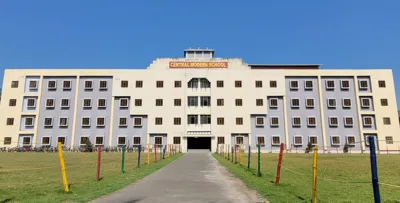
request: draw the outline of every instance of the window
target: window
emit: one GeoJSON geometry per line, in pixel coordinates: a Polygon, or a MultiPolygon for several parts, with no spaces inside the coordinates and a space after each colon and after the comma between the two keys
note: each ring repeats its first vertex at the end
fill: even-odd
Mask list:
{"type": "Polygon", "coordinates": [[[255,119],[256,123],[256,126],[259,127],[264,126],[264,117],[256,117],[255,119]]]}
{"type": "Polygon", "coordinates": [[[103,145],[104,143],[104,136],[96,136],[95,141],[95,145],[103,145]]]}
{"type": "Polygon", "coordinates": [[[98,108],[105,108],[106,106],[106,99],[98,99],[98,108]]]}
{"type": "Polygon", "coordinates": [[[299,87],[298,81],[291,81],[289,82],[290,88],[290,89],[295,90],[297,90],[299,87]]]}
{"type": "Polygon", "coordinates": [[[263,106],[263,99],[256,99],[256,106],[263,106]]]}
{"type": "Polygon", "coordinates": [[[391,136],[386,136],[385,138],[386,144],[393,144],[393,137],[391,136]]]}
{"type": "Polygon", "coordinates": [[[140,145],[141,143],[141,137],[134,137],[133,140],[133,144],[136,145],[140,145]]]}
{"type": "Polygon", "coordinates": [[[236,137],[235,141],[236,139],[236,144],[243,144],[244,142],[244,137],[240,136],[236,136],[235,139],[236,137]]]}
{"type": "Polygon", "coordinates": [[[155,125],[162,125],[162,118],[160,117],[156,117],[155,120],[155,125]]]}
{"type": "Polygon", "coordinates": [[[155,144],[158,145],[162,145],[162,137],[158,136],[156,136],[155,139],[155,144]]]}
{"type": "Polygon", "coordinates": [[[331,136],[331,145],[340,146],[340,137],[338,136],[331,136]]]}
{"type": "Polygon", "coordinates": [[[314,105],[314,99],[312,98],[307,98],[306,101],[306,108],[314,108],[315,103],[314,105]]]}
{"type": "Polygon", "coordinates": [[[312,80],[309,80],[305,81],[305,89],[308,90],[312,90],[313,88],[313,81],[312,80]]]}
{"type": "Polygon", "coordinates": [[[126,127],[127,125],[127,118],[126,117],[123,117],[119,118],[119,126],[122,127],[126,127]]]}
{"type": "MultiPolygon", "coordinates": [[[[133,120],[134,123],[133,124],[134,127],[141,127],[142,125],[142,118],[140,117],[134,117],[133,120]]],[[[161,125],[162,124],[162,118],[160,118],[159,119],[161,119],[161,120],[160,124],[157,124],[157,120],[158,118],[157,117],[156,119],[156,123],[157,125],[161,125]]]]}
{"type": "Polygon", "coordinates": [[[291,107],[294,108],[299,108],[300,104],[300,103],[299,99],[291,99],[291,107]]]}
{"type": "Polygon", "coordinates": [[[276,88],[277,86],[277,81],[270,81],[270,88],[276,88]]]}
{"type": "Polygon", "coordinates": [[[315,127],[316,125],[316,117],[309,117],[307,118],[308,124],[308,126],[311,127],[315,127]]]}
{"type": "Polygon", "coordinates": [[[347,80],[341,80],[341,89],[344,90],[348,90],[350,87],[350,82],[347,80]]]}
{"type": "Polygon", "coordinates": [[[188,115],[188,124],[198,124],[198,116],[196,115],[188,115]]]}
{"type": "Polygon", "coordinates": [[[198,88],[199,79],[198,78],[195,78],[191,79],[188,83],[188,88],[198,88]]]}
{"type": "Polygon", "coordinates": [[[386,82],[384,80],[380,80],[379,82],[378,80],[378,84],[380,88],[385,88],[386,86],[386,82]]]}
{"type": "Polygon", "coordinates": [[[89,137],[83,137],[83,135],[80,139],[80,145],[86,145],[84,144],[88,143],[89,139],[89,137]]]}
{"type": "Polygon", "coordinates": [[[129,84],[127,80],[122,80],[121,83],[121,88],[128,88],[129,85],[127,84],[129,84]]]}
{"type": "Polygon", "coordinates": [[[156,87],[159,88],[163,88],[163,81],[156,81],[156,87]]]}
{"type": "Polygon", "coordinates": [[[57,139],[57,143],[60,142],[61,142],[62,145],[65,145],[66,139],[66,137],[58,137],[57,139]]]}
{"type": "Polygon", "coordinates": [[[181,88],[182,86],[182,82],[180,81],[175,81],[174,83],[174,87],[177,88],[181,88]]]}
{"type": "MultiPolygon", "coordinates": [[[[128,99],[126,98],[120,98],[119,104],[120,108],[127,108],[128,106],[128,99]]],[[[136,99],[135,101],[135,107],[136,105],[136,99]]],[[[141,101],[140,99],[140,103],[141,105],[141,101]]]]}
{"type": "Polygon", "coordinates": [[[6,126],[7,125],[13,125],[14,123],[14,118],[7,118],[6,126]]]}
{"type": "Polygon", "coordinates": [[[275,127],[279,126],[279,118],[277,117],[271,117],[270,123],[271,127],[275,127]]]}
{"type": "Polygon", "coordinates": [[[312,145],[316,146],[314,145],[318,145],[318,137],[316,136],[309,136],[309,141],[312,145]]]}
{"type": "Polygon", "coordinates": [[[61,99],[61,108],[69,108],[69,99],[61,99]]]}
{"type": "Polygon", "coordinates": [[[384,125],[391,125],[391,121],[390,117],[384,117],[383,120],[384,125]]]}
{"type": "Polygon", "coordinates": [[[205,78],[201,78],[200,81],[200,87],[203,88],[210,88],[210,82],[205,78]]]}
{"type": "Polygon", "coordinates": [[[11,145],[12,139],[12,137],[4,137],[4,145],[11,145]]]}
{"type": "Polygon", "coordinates": [[[173,140],[173,144],[181,144],[181,137],[174,137],[173,140]]]}
{"type": "Polygon", "coordinates": [[[336,108],[336,99],[328,99],[328,108],[336,108]]]}
{"type": "MultiPolygon", "coordinates": [[[[10,99],[9,102],[9,106],[16,106],[16,99],[10,99]]],[[[29,101],[29,100],[28,99],[28,101],[29,101]]]]}
{"type": "Polygon", "coordinates": [[[236,99],[235,101],[235,105],[238,106],[242,106],[242,99],[236,99]]]}
{"type": "Polygon", "coordinates": [[[48,81],[48,87],[47,85],[48,90],[56,90],[56,81],[55,80],[52,80],[48,81]]]}
{"type": "Polygon", "coordinates": [[[274,146],[279,145],[281,144],[280,140],[280,136],[272,136],[272,145],[276,145],[274,146]]]}
{"type": "Polygon", "coordinates": [[[224,99],[217,99],[217,106],[224,106],[224,99]]]}
{"type": "Polygon", "coordinates": [[[388,100],[386,99],[381,99],[381,106],[388,106],[388,100]]]}
{"type": "Polygon", "coordinates": [[[292,125],[295,127],[300,127],[301,125],[301,118],[299,117],[293,117],[292,120],[292,125]]]}
{"type": "Polygon", "coordinates": [[[200,115],[200,120],[201,124],[211,124],[211,115],[200,115]]]}
{"type": "Polygon", "coordinates": [[[143,86],[143,81],[136,81],[135,84],[136,82],[135,87],[138,88],[142,88],[143,86]]]}
{"type": "Polygon", "coordinates": [[[194,96],[189,96],[188,99],[188,106],[198,106],[198,97],[194,96]]]}
{"type": "Polygon", "coordinates": [[[218,137],[217,140],[217,144],[224,144],[224,137],[218,137]]]}
{"type": "Polygon", "coordinates": [[[336,117],[330,117],[328,118],[329,122],[329,125],[332,127],[337,127],[338,125],[338,118],[336,117]]]}
{"type": "Polygon", "coordinates": [[[174,120],[174,125],[181,125],[181,118],[179,117],[175,117],[174,120]]]}
{"type": "Polygon", "coordinates": [[[29,89],[32,90],[36,90],[38,88],[37,85],[38,81],[29,81],[29,89]]]}
{"type": "Polygon", "coordinates": [[[355,145],[355,137],[353,136],[347,136],[347,144],[350,145],[355,145]]]}
{"type": "Polygon", "coordinates": [[[344,124],[346,127],[350,127],[354,125],[353,117],[344,117],[344,124]]]}
{"type": "Polygon", "coordinates": [[[265,146],[265,140],[264,136],[258,136],[257,139],[257,144],[261,146],[265,146]]]}
{"type": "Polygon", "coordinates": [[[25,117],[25,126],[30,127],[32,127],[34,124],[34,118],[32,117],[25,117]]]}
{"type": "Polygon", "coordinates": [[[156,106],[163,106],[163,99],[156,99],[156,106]]]}
{"type": "Polygon", "coordinates": [[[361,106],[364,108],[369,108],[371,104],[370,103],[370,99],[368,98],[361,98],[361,106]]]}
{"type": "Polygon", "coordinates": [[[236,117],[236,125],[243,125],[243,118],[238,117],[237,119],[236,117]]]}
{"type": "Polygon", "coordinates": [[[302,141],[302,136],[294,136],[294,145],[297,146],[302,146],[303,142],[302,144],[303,139],[302,141]]]}
{"type": "Polygon", "coordinates": [[[343,108],[351,108],[352,104],[351,103],[351,99],[344,98],[343,100],[342,98],[342,104],[343,102],[342,106],[343,104],[343,108]]]}
{"type": "Polygon", "coordinates": [[[262,81],[255,81],[255,87],[258,88],[262,88],[263,86],[262,81]]]}
{"type": "Polygon", "coordinates": [[[237,88],[241,88],[242,86],[242,81],[235,81],[235,87],[237,88]]]}
{"type": "Polygon", "coordinates": [[[66,117],[60,117],[59,120],[59,127],[67,127],[68,125],[68,118],[66,117]]]}
{"type": "Polygon", "coordinates": [[[200,98],[200,102],[201,106],[210,106],[211,104],[211,97],[209,96],[201,96],[200,98]]]}
{"type": "Polygon", "coordinates": [[[65,80],[64,82],[63,80],[63,89],[66,90],[70,90],[72,85],[70,84],[73,83],[69,80],[65,80]]]}
{"type": "Polygon", "coordinates": [[[181,106],[181,99],[174,99],[174,106],[181,106]]]}
{"type": "Polygon", "coordinates": [[[54,103],[54,99],[46,99],[46,108],[54,108],[55,104],[54,103]]]}
{"type": "Polygon", "coordinates": [[[33,108],[37,105],[35,105],[36,101],[36,99],[30,98],[28,99],[27,100],[27,107],[29,107],[33,108]]]}
{"type": "Polygon", "coordinates": [[[142,99],[135,99],[135,106],[142,106],[142,99]]]}
{"type": "Polygon", "coordinates": [[[53,125],[53,118],[52,117],[48,117],[44,119],[44,127],[52,127],[53,125]]]}
{"type": "Polygon", "coordinates": [[[119,137],[118,138],[118,145],[126,145],[126,137],[121,137],[123,136],[119,137]]]}
{"type": "Polygon", "coordinates": [[[368,80],[359,80],[359,87],[361,90],[365,90],[368,89],[369,84],[368,86],[368,80]]]}
{"type": "Polygon", "coordinates": [[[31,144],[31,137],[23,137],[23,146],[30,146],[31,144]]]}
{"type": "Polygon", "coordinates": [[[105,125],[105,117],[99,117],[96,119],[96,123],[98,127],[104,127],[105,125]]]}
{"type": "Polygon", "coordinates": [[[217,125],[224,125],[224,118],[222,117],[218,117],[217,120],[217,125]]]}
{"type": "Polygon", "coordinates": [[[270,108],[277,108],[278,106],[278,99],[274,98],[270,98],[270,108]]]}
{"type": "Polygon", "coordinates": [[[19,81],[12,81],[11,84],[11,88],[18,88],[19,84],[19,81]]]}
{"type": "Polygon", "coordinates": [[[217,81],[217,87],[219,88],[223,88],[224,86],[224,82],[222,81],[217,81]]]}
{"type": "Polygon", "coordinates": [[[373,118],[370,116],[367,116],[363,117],[363,125],[366,127],[371,127],[373,123],[373,118]]]}
{"type": "Polygon", "coordinates": [[[50,137],[42,137],[42,145],[50,145],[50,137]]]}
{"type": "Polygon", "coordinates": [[[90,118],[88,117],[83,117],[81,123],[82,121],[82,126],[85,127],[89,127],[90,125],[90,118]]]}
{"type": "Polygon", "coordinates": [[[89,90],[93,89],[93,81],[86,81],[85,80],[84,85],[85,90],[89,90]]]}
{"type": "Polygon", "coordinates": [[[91,99],[84,99],[83,102],[83,108],[91,108],[91,99]]]}
{"type": "Polygon", "coordinates": [[[335,87],[335,81],[333,80],[327,80],[326,83],[326,89],[331,90],[333,90],[335,87]]]}
{"type": "Polygon", "coordinates": [[[106,90],[107,88],[107,81],[100,81],[100,85],[99,86],[100,88],[98,89],[102,90],[106,90]]]}

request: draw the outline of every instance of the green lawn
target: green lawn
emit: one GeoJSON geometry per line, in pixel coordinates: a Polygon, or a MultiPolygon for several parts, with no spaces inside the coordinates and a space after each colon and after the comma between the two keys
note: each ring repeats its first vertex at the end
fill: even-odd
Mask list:
{"type": "MultiPolygon", "coordinates": [[[[148,175],[161,168],[180,156],[171,157],[155,163],[153,155],[151,158],[152,163],[146,166],[147,154],[142,153],[141,160],[142,167],[137,168],[137,153],[125,153],[125,174],[120,173],[121,165],[121,153],[111,152],[108,153],[102,153],[101,181],[95,181],[96,173],[97,153],[64,153],[67,175],[71,192],[64,194],[59,161],[57,153],[0,153],[0,202],[25,202],[33,203],[38,202],[43,203],[47,202],[51,203],[64,202],[85,202],[115,191],[148,175]]],[[[159,153],[157,155],[159,160],[159,153]]]]}
{"type": "MultiPolygon", "coordinates": [[[[255,189],[262,195],[272,202],[286,202],[290,203],[299,202],[310,202],[312,191],[312,154],[284,154],[283,157],[280,185],[276,186],[275,182],[278,154],[273,154],[270,153],[261,155],[261,169],[262,177],[256,177],[257,159],[257,154],[251,154],[251,170],[247,171],[247,155],[243,155],[242,166],[233,163],[218,155],[214,155],[217,160],[228,168],[230,172],[245,182],[250,187],[255,189]]],[[[354,202],[360,203],[373,202],[373,193],[371,181],[371,177],[369,155],[365,154],[329,154],[318,154],[318,167],[317,198],[319,203],[325,202],[329,203],[354,202]]],[[[379,182],[393,185],[400,186],[400,155],[377,155],[379,182]]],[[[384,185],[380,185],[381,202],[391,202],[396,203],[400,202],[400,187],[396,187],[384,185]]]]}

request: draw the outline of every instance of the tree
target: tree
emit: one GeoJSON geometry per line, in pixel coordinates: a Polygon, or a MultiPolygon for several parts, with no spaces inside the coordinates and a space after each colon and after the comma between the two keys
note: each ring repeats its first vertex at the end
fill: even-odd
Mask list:
{"type": "Polygon", "coordinates": [[[348,153],[349,149],[349,145],[346,143],[344,146],[343,151],[344,153],[348,153]]]}
{"type": "Polygon", "coordinates": [[[310,153],[311,152],[313,147],[311,142],[308,142],[307,149],[306,147],[305,153],[310,153]]]}
{"type": "Polygon", "coordinates": [[[84,150],[86,152],[93,152],[93,146],[89,139],[87,139],[85,143],[84,150]]]}

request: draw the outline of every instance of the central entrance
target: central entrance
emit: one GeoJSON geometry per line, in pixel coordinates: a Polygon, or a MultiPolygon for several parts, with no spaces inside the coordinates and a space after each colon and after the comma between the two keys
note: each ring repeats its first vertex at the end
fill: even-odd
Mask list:
{"type": "Polygon", "coordinates": [[[206,149],[211,151],[211,137],[189,137],[188,136],[187,141],[188,150],[193,149],[206,149]]]}

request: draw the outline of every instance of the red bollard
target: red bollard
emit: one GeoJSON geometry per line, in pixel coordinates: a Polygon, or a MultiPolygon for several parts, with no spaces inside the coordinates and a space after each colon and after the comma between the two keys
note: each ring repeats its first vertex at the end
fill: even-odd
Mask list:
{"type": "Polygon", "coordinates": [[[279,158],[277,168],[276,182],[275,183],[276,185],[279,184],[280,178],[280,173],[282,162],[283,155],[284,145],[285,144],[281,143],[280,148],[279,158]]]}
{"type": "Polygon", "coordinates": [[[97,149],[98,154],[97,159],[97,167],[96,180],[99,181],[100,181],[100,176],[101,160],[101,148],[100,145],[97,149]]]}

